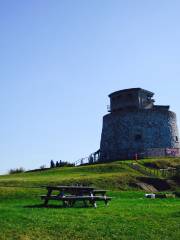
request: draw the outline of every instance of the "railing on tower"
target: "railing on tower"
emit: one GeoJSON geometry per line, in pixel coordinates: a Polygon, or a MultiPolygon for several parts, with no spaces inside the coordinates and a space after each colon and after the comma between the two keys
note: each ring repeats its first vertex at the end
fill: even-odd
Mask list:
{"type": "Polygon", "coordinates": [[[88,157],[81,158],[77,160],[74,164],[76,166],[78,166],[88,164],[92,164],[98,162],[100,158],[100,150],[99,150],[95,152],[90,154],[88,157]]]}

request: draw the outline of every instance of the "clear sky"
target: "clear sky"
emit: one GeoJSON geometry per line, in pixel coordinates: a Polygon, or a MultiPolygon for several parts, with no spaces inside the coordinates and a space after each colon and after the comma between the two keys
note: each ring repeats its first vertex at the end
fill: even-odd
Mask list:
{"type": "Polygon", "coordinates": [[[9,168],[23,167],[27,169],[35,168],[44,164],[48,165],[51,159],[73,161],[85,156],[99,148],[102,125],[102,116],[107,113],[106,106],[109,102],[107,95],[111,92],[125,88],[140,87],[147,89],[156,93],[157,104],[171,105],[171,109],[176,111],[180,121],[180,26],[180,0],[152,0],[148,1],[140,0],[24,0],[0,0],[0,173],[5,173],[9,168]]]}

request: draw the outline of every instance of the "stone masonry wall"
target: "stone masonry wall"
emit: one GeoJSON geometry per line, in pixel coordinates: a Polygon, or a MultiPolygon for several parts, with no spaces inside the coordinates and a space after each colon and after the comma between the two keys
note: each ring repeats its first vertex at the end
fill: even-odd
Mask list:
{"type": "Polygon", "coordinates": [[[151,156],[157,151],[161,157],[162,156],[166,155],[166,149],[172,150],[177,149],[176,153],[179,154],[179,138],[177,125],[176,120],[176,114],[170,111],[149,109],[144,109],[140,110],[125,110],[115,113],[111,113],[103,117],[103,127],[101,139],[100,154],[100,161],[108,161],[122,159],[133,158],[136,153],[145,157],[147,156],[151,156]]]}

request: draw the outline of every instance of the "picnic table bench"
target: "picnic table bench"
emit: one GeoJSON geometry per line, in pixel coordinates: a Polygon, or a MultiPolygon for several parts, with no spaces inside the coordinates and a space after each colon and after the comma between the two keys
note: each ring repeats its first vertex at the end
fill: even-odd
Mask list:
{"type": "Polygon", "coordinates": [[[47,206],[50,199],[51,200],[55,200],[62,201],[63,205],[64,206],[68,206],[70,207],[74,205],[77,201],[82,201],[86,207],[88,204],[89,203],[95,207],[97,207],[96,201],[104,201],[106,206],[111,199],[111,198],[106,196],[106,190],[97,190],[92,187],[74,186],[46,186],[47,191],[47,195],[42,195],[41,198],[42,199],[44,200],[44,206],[47,206]],[[52,194],[55,190],[56,194],[52,195],[52,194]],[[99,194],[101,195],[96,195],[99,194]]]}

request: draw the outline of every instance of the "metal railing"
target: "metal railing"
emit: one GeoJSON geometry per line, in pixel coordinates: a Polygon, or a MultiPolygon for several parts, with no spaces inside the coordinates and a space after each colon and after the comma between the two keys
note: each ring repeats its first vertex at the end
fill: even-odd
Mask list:
{"type": "Polygon", "coordinates": [[[92,164],[98,162],[100,157],[100,150],[99,150],[95,152],[90,154],[89,156],[82,158],[81,158],[74,162],[74,165],[77,166],[88,164],[92,164]]]}
{"type": "Polygon", "coordinates": [[[141,163],[136,161],[135,163],[130,163],[129,166],[138,171],[144,174],[154,177],[158,177],[169,178],[175,176],[177,173],[177,168],[169,167],[165,169],[161,169],[151,168],[145,166],[141,163]]]}

